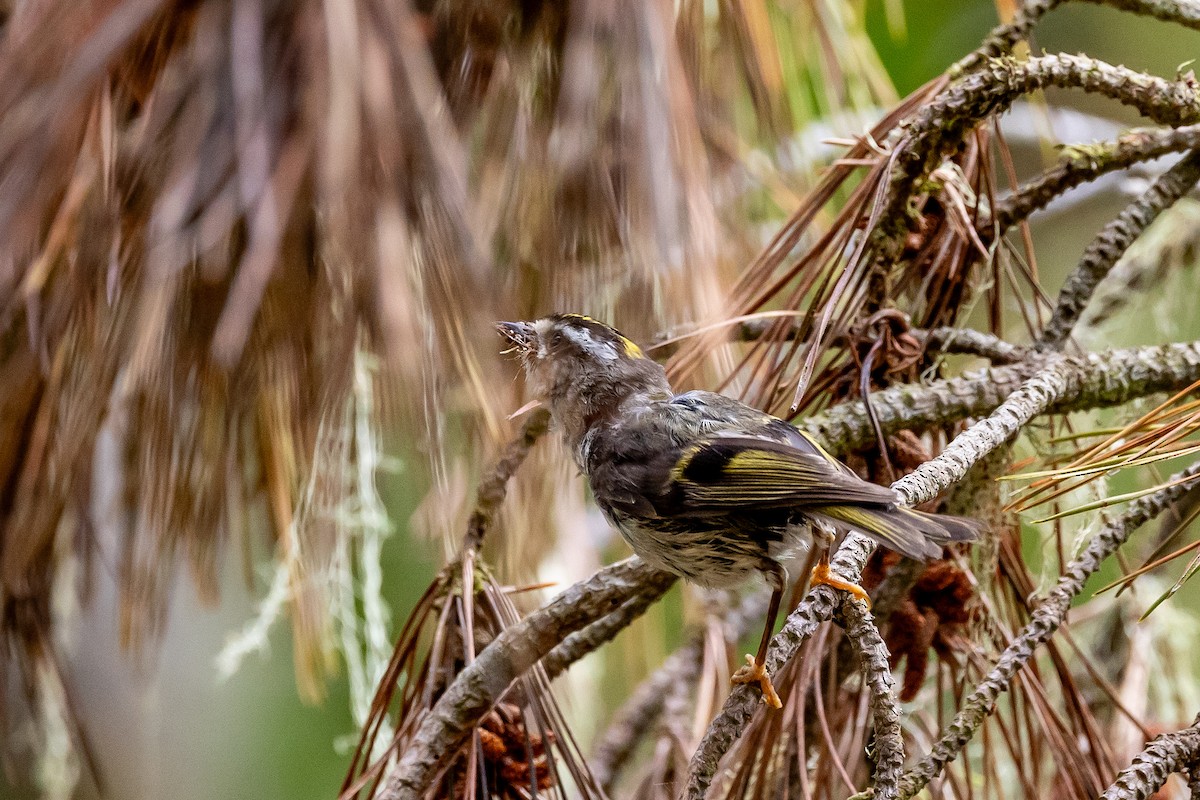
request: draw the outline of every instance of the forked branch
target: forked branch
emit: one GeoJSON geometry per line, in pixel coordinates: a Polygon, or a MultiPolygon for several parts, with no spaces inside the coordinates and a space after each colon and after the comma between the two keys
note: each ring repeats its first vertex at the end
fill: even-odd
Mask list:
{"type": "Polygon", "coordinates": [[[585,581],[573,585],[549,603],[506,630],[482,650],[475,661],[463,669],[425,717],[379,797],[383,800],[417,800],[464,743],[471,730],[510,686],[512,682],[573,634],[639,597],[646,598],[643,609],[669,589],[677,577],[651,568],[635,556],[604,568],[585,581]]]}

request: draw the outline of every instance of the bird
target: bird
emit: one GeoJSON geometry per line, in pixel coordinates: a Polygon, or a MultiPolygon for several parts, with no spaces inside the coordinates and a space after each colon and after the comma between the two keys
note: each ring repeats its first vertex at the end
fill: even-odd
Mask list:
{"type": "Polygon", "coordinates": [[[906,509],[892,489],[865,481],[794,425],[732,398],[708,391],[674,392],[663,367],[612,326],[580,313],[556,313],[530,321],[496,323],[499,331],[522,362],[529,392],[546,407],[606,519],[644,562],[707,588],[732,588],[761,572],[772,589],[765,628],[757,651],[732,677],[733,684],[758,684],[765,702],[778,709],[782,704],[763,664],[788,578],[784,562],[801,549],[821,544],[823,552],[810,580],[846,591],[869,604],[864,589],[831,573],[828,552],[839,530],[858,530],[899,554],[921,560],[940,558],[946,544],[976,539],[977,524],[967,519],[906,509]]]}

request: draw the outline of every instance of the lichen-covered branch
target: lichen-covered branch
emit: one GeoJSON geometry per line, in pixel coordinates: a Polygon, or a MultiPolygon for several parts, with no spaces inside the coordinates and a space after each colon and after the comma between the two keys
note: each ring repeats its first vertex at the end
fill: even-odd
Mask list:
{"type": "Polygon", "coordinates": [[[893,185],[892,207],[909,197],[905,182],[923,177],[982,120],[1009,107],[1015,100],[1032,92],[1050,87],[1079,89],[1104,96],[1131,107],[1155,122],[1168,125],[1183,125],[1200,121],[1200,93],[1193,79],[1168,80],[1081,55],[1053,54],[1021,61],[1009,58],[997,58],[986,62],[951,85],[916,115],[904,134],[898,179],[902,183],[893,185]]]}
{"type": "Polygon", "coordinates": [[[1164,785],[1171,774],[1178,772],[1189,773],[1200,758],[1200,727],[1195,725],[1177,732],[1160,735],[1150,742],[1145,749],[1134,758],[1130,766],[1120,772],[1116,780],[1101,796],[1101,800],[1145,800],[1151,797],[1164,785]]]}
{"type": "Polygon", "coordinates": [[[578,631],[569,635],[542,658],[541,663],[548,679],[553,679],[575,662],[607,643],[639,617],[671,588],[675,580],[655,580],[652,585],[639,592],[618,608],[578,631]]]}
{"type": "Polygon", "coordinates": [[[1130,246],[1163,211],[1171,206],[1192,189],[1200,178],[1200,150],[1193,150],[1154,182],[1143,195],[1130,204],[1095,237],[1062,287],[1052,316],[1041,335],[1039,345],[1060,350],[1084,311],[1096,288],[1130,246]]]}
{"type": "Polygon", "coordinates": [[[1105,525],[1080,555],[1069,564],[1055,587],[1035,610],[1030,621],[1000,656],[996,665],[965,701],[944,735],[921,762],[905,774],[901,786],[901,797],[912,797],[929,783],[966,745],[993,710],[999,696],[1007,690],[1017,672],[1053,634],[1062,624],[1072,601],[1082,589],[1085,582],[1127,539],[1138,527],[1157,516],[1195,485],[1200,476],[1200,462],[1171,478],[1166,488],[1133,502],[1125,512],[1105,525]]]}
{"type": "Polygon", "coordinates": [[[945,89],[931,102],[925,105],[904,128],[894,146],[892,171],[884,205],[874,216],[890,222],[873,230],[871,250],[875,273],[885,272],[896,259],[907,231],[906,207],[921,183],[945,157],[955,150],[983,120],[1010,107],[1017,99],[1032,92],[1052,87],[1078,89],[1110,98],[1135,109],[1154,122],[1175,126],[1200,122],[1200,92],[1193,77],[1171,81],[1081,55],[1052,54],[1021,61],[1007,56],[984,61],[945,89]]]}
{"type": "Polygon", "coordinates": [[[1086,145],[1073,145],[1065,147],[1059,163],[1024,183],[997,202],[993,214],[995,235],[1000,235],[1071,189],[1109,173],[1127,168],[1135,164],[1200,147],[1200,124],[1174,128],[1141,128],[1130,130],[1113,141],[1086,145]]]}
{"type": "Polygon", "coordinates": [[[893,489],[898,492],[906,504],[911,506],[933,498],[941,491],[966,475],[972,465],[1017,434],[1034,417],[1044,412],[1054,403],[1066,396],[1078,394],[1085,374],[1079,363],[1059,358],[1048,361],[1040,372],[1032,377],[1008,397],[985,419],[978,422],[951,441],[942,452],[893,484],[893,489]]]}
{"type": "Polygon", "coordinates": [[[923,341],[927,351],[955,354],[975,355],[989,360],[994,364],[1011,364],[1024,360],[1030,355],[1029,348],[1011,343],[992,334],[968,328],[948,327],[910,331],[923,341]]]}
{"type": "Polygon", "coordinates": [[[508,688],[514,679],[529,669],[568,636],[626,604],[641,593],[666,590],[677,578],[673,575],[653,569],[635,556],[600,570],[588,579],[570,587],[548,604],[504,631],[480,652],[475,661],[461,672],[424,718],[380,796],[381,800],[417,800],[458,750],[474,726],[508,688]]]}
{"type": "Polygon", "coordinates": [[[870,707],[875,740],[874,795],[881,800],[892,800],[898,796],[899,781],[903,767],[904,755],[899,706],[894,691],[888,650],[869,611],[861,603],[843,602],[841,608],[843,627],[860,660],[864,682],[870,693],[870,707]]]}
{"type": "MultiPolygon", "coordinates": [[[[1036,356],[1018,364],[984,369],[924,385],[904,384],[870,394],[876,418],[885,434],[904,429],[920,430],[990,413],[1024,382],[1044,368],[1048,356],[1036,356]]],[[[1056,402],[1050,410],[1060,412],[1120,404],[1152,393],[1182,389],[1200,377],[1200,341],[1149,347],[1123,349],[1066,358],[1079,368],[1082,381],[1077,392],[1056,402]]],[[[848,452],[872,443],[875,435],[862,401],[845,402],[798,423],[799,427],[817,438],[834,453],[848,452]]]]}

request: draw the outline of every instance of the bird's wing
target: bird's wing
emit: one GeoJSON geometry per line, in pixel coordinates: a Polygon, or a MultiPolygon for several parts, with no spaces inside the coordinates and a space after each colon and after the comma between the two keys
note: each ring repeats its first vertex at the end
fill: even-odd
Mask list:
{"type": "Polygon", "coordinates": [[[764,439],[788,444],[802,452],[818,456],[826,461],[838,471],[857,478],[853,472],[830,454],[812,437],[788,422],[748,406],[734,399],[716,393],[694,390],[674,397],[672,404],[692,409],[698,417],[701,427],[709,424],[713,436],[764,439]]]}
{"type": "Polygon", "coordinates": [[[817,507],[839,505],[892,506],[898,499],[892,490],[863,481],[819,449],[815,452],[765,438],[721,435],[687,447],[669,462],[661,458],[648,466],[645,486],[649,488],[657,483],[659,490],[656,506],[664,505],[670,508],[669,513],[721,513],[743,508],[817,507]]]}

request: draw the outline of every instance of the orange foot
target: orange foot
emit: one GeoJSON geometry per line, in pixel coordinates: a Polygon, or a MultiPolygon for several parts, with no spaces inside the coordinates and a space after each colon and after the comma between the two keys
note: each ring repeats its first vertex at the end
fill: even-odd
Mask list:
{"type": "Polygon", "coordinates": [[[811,581],[812,585],[824,584],[847,592],[863,602],[870,607],[870,597],[861,586],[838,577],[833,574],[828,563],[820,563],[812,570],[811,581]]]}
{"type": "Polygon", "coordinates": [[[731,684],[747,684],[758,683],[762,693],[763,701],[777,709],[782,708],[782,703],[765,669],[764,665],[758,662],[753,655],[747,653],[746,658],[747,664],[739,669],[731,678],[731,684]]]}

